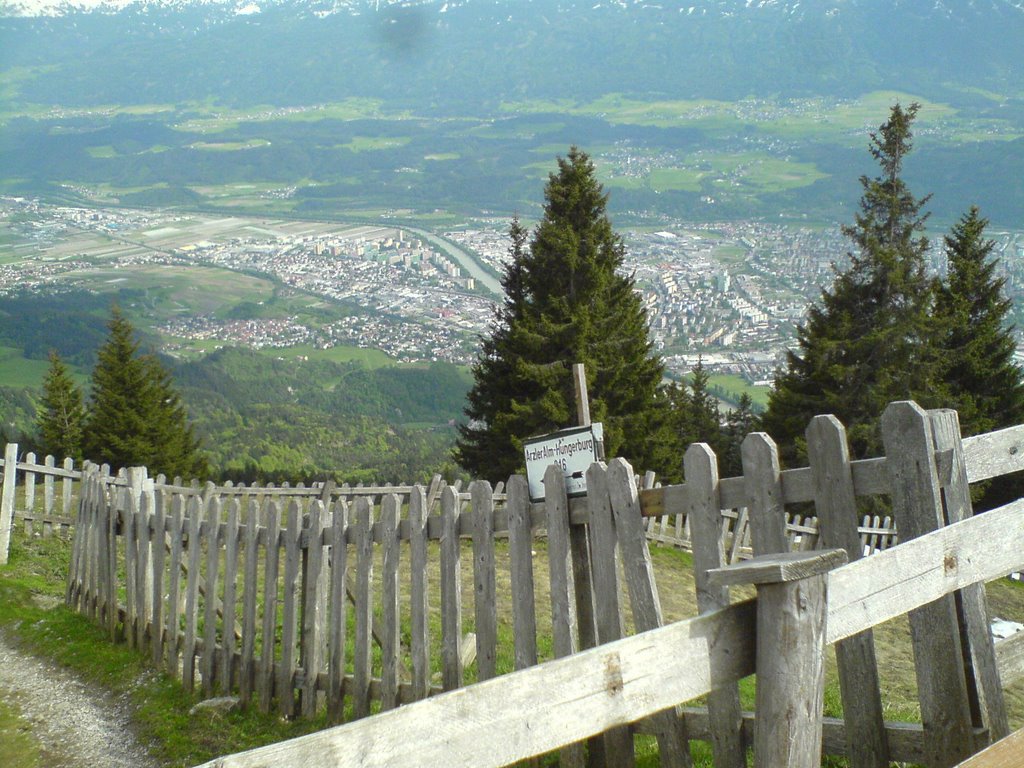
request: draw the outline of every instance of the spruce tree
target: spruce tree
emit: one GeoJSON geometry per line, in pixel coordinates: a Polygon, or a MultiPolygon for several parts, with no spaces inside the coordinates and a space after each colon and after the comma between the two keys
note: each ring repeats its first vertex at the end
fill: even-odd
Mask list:
{"type": "Polygon", "coordinates": [[[996,260],[992,257],[994,242],[984,236],[988,221],[981,216],[977,207],[971,207],[944,238],[948,267],[947,276],[939,287],[936,307],[945,377],[949,392],[949,405],[958,411],[962,432],[966,435],[976,434],[1024,422],[1024,387],[1021,370],[1013,361],[1016,346],[1008,317],[1013,303],[1003,293],[1005,279],[995,277],[996,260]]]}
{"type": "Polygon", "coordinates": [[[108,338],[97,354],[97,362],[92,375],[90,408],[83,442],[86,458],[115,467],[146,466],[152,474],[185,475],[201,472],[205,467],[198,445],[178,395],[174,390],[169,374],[155,356],[140,354],[133,327],[116,306],[112,311],[108,338]]]}
{"type": "Polygon", "coordinates": [[[720,472],[722,477],[734,477],[742,474],[742,463],[741,450],[742,442],[748,434],[758,429],[758,419],[754,410],[752,398],[745,391],[740,397],[736,407],[727,414],[724,435],[724,445],[720,463],[720,472]]]}
{"type": "Polygon", "coordinates": [[[43,392],[37,419],[37,428],[41,450],[59,459],[68,457],[78,460],[82,458],[83,425],[85,418],[82,392],[72,379],[64,363],[55,351],[49,353],[50,365],[43,382],[43,392]]]}
{"type": "Polygon", "coordinates": [[[663,426],[664,400],[657,395],[664,369],[648,338],[646,311],[630,276],[620,273],[626,252],[606,213],[607,196],[597,181],[593,164],[585,153],[573,147],[566,158],[558,158],[558,172],[550,175],[545,190],[544,215],[526,249],[525,232],[514,224],[511,258],[502,281],[507,294],[473,369],[474,381],[465,411],[470,423],[459,430],[456,460],[473,475],[499,481],[521,468],[523,439],[575,425],[576,409],[571,367],[577,362],[585,364],[592,420],[604,422],[606,455],[624,455],[639,468],[661,470],[655,463],[663,426]]]}
{"type": "Polygon", "coordinates": [[[823,291],[820,301],[809,308],[806,321],[797,329],[797,350],[788,352],[785,368],[777,377],[762,424],[790,459],[802,453],[803,432],[815,414],[833,413],[846,425],[854,457],[876,456],[880,448],[878,420],[889,401],[915,398],[924,408],[943,402],[931,311],[934,288],[925,271],[926,238],[922,235],[927,214],[922,211],[929,197],[916,198],[902,180],[903,163],[912,146],[911,127],[919,107],[915,104],[904,110],[898,103],[878,132],[870,134],[870,152],[882,170],[877,178],[860,177],[863,192],[854,225],[844,227],[844,233],[854,244],[848,269],[838,272],[831,288],[823,291]]]}

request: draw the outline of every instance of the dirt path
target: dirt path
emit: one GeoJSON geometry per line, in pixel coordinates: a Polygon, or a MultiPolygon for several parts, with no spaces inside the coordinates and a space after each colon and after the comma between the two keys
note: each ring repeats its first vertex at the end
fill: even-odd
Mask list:
{"type": "Polygon", "coordinates": [[[20,652],[0,632],[0,698],[16,704],[42,750],[44,768],[99,768],[103,766],[157,768],[158,763],[150,758],[131,730],[129,712],[126,702],[86,684],[72,673],[49,662],[20,652]]]}

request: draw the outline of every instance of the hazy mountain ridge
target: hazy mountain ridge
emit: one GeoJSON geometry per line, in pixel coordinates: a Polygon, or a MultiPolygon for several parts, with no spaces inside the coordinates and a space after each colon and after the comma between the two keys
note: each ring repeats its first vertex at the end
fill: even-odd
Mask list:
{"type": "Polygon", "coordinates": [[[612,92],[686,98],[786,97],[816,95],[854,96],[879,88],[901,88],[939,99],[975,87],[1018,97],[1024,73],[1018,42],[1024,38],[1024,4],[1019,0],[981,0],[973,3],[818,1],[695,0],[682,8],[649,2],[576,2],[572,0],[431,0],[394,2],[370,0],[137,0],[112,0],[89,11],[70,3],[50,6],[54,16],[28,16],[34,0],[17,0],[0,5],[1,65],[7,68],[58,66],[58,71],[36,74],[32,96],[23,88],[20,99],[68,105],[90,100],[123,103],[214,100],[230,104],[297,104],[366,95],[434,108],[462,101],[493,106],[502,100],[563,97],[586,99],[612,92]]]}

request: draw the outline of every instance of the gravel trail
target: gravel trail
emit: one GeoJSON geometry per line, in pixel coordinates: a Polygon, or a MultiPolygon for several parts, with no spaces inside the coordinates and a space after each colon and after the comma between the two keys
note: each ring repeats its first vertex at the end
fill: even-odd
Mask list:
{"type": "Polygon", "coordinates": [[[83,682],[72,673],[50,662],[21,652],[0,633],[0,698],[15,703],[32,729],[32,734],[44,752],[44,767],[49,768],[99,768],[104,766],[142,768],[156,768],[159,764],[147,755],[145,748],[138,742],[131,727],[127,702],[83,682]]]}

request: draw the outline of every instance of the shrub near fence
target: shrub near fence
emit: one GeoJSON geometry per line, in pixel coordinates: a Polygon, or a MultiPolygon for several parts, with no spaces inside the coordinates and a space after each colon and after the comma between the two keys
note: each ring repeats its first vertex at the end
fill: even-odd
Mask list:
{"type": "MultiPolygon", "coordinates": [[[[472,553],[475,677],[483,681],[495,674],[498,647],[496,609],[498,569],[507,568],[513,621],[514,667],[522,670],[536,663],[538,608],[534,596],[533,541],[540,528],[546,532],[549,566],[551,637],[556,658],[620,639],[627,624],[619,595],[627,591],[635,629],[653,630],[663,623],[645,539],[651,532],[642,517],[677,516],[693,538],[698,595],[701,611],[725,610],[748,633],[752,608],[730,608],[727,585],[708,576],[738,552],[734,521],[744,517],[755,556],[811,547],[817,538],[857,559],[866,550],[856,524],[856,496],[887,494],[905,540],[970,514],[967,483],[1018,469],[1021,428],[959,442],[954,413],[936,412],[927,417],[909,404],[889,410],[918,418],[907,425],[890,416],[886,434],[887,458],[851,463],[840,424],[820,416],[808,430],[813,466],[781,472],[771,439],[755,433],[744,444],[744,477],[718,480],[713,453],[696,445],[686,454],[686,485],[638,490],[631,470],[621,461],[591,467],[586,499],[566,499],[560,473],[549,470],[546,502],[531,506],[523,478],[512,478],[503,497],[484,483],[473,483],[467,495],[452,487],[410,488],[407,496],[336,496],[331,488],[281,491],[160,486],[135,473],[119,486],[94,468],[85,474],[68,589],[68,601],[135,645],[144,645],[190,688],[198,675],[205,692],[239,690],[243,698],[288,715],[314,712],[322,696],[335,719],[349,706],[356,718],[463,685],[469,662],[462,628],[462,538],[472,553]],[[815,502],[819,537],[788,524],[786,504],[815,502]],[[399,563],[410,563],[406,600],[399,602],[399,563]],[[497,564],[495,537],[507,538],[507,566],[497,564]],[[430,605],[440,617],[431,628],[430,605]],[[621,587],[616,561],[624,563],[621,587]],[[439,496],[436,514],[428,500],[439,496]]],[[[938,575],[940,590],[964,588],[953,607],[928,608],[918,620],[937,641],[915,642],[923,724],[884,724],[868,628],[919,604],[920,594],[907,598],[896,584],[878,605],[865,598],[844,611],[871,619],[837,636],[834,623],[852,622],[829,606],[829,637],[843,641],[838,652],[846,721],[823,720],[824,751],[850,755],[854,765],[881,765],[887,758],[938,765],[1007,730],[999,683],[1024,669],[1020,640],[1007,642],[995,653],[984,617],[984,589],[970,587],[959,564],[935,569],[935,549],[920,564],[899,546],[888,560],[909,571],[914,593],[938,575]]],[[[609,765],[629,764],[634,730],[657,734],[663,764],[687,765],[689,738],[712,740],[718,765],[741,765],[752,718],[740,712],[734,682],[744,668],[745,641],[740,641],[728,676],[711,661],[690,660],[692,668],[710,669],[717,683],[692,695],[711,691],[707,710],[616,710],[614,728],[587,731],[591,754],[604,754],[609,765]]],[[[979,517],[1008,527],[1018,557],[1024,523],[1015,509],[979,517]]],[[[583,748],[561,740],[564,764],[580,764],[583,748]]],[[[551,741],[525,739],[518,759],[552,747],[551,741]]],[[[564,730],[563,735],[606,723],[597,713],[593,722],[564,730]]],[[[988,566],[1009,571],[1021,566],[1019,559],[988,566]]]]}

